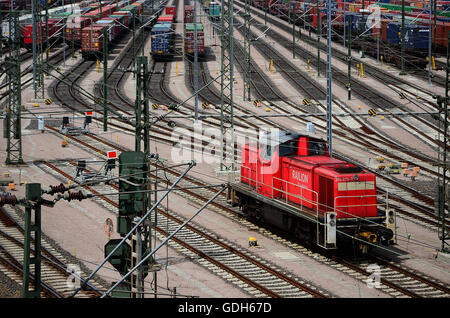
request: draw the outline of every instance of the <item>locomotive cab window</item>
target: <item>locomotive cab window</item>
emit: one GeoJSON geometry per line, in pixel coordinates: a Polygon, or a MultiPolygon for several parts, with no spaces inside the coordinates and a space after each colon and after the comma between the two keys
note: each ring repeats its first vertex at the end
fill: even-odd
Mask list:
{"type": "Polygon", "coordinates": [[[294,155],[297,153],[298,141],[297,139],[294,139],[280,145],[279,148],[279,155],[281,156],[285,156],[294,155]]]}
{"type": "Polygon", "coordinates": [[[325,143],[316,141],[309,141],[308,149],[310,157],[311,156],[322,156],[327,154],[325,143]]]}

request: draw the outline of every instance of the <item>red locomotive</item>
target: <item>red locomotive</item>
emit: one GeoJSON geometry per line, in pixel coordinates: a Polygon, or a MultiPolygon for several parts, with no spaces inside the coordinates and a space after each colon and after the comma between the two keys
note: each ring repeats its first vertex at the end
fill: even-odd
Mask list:
{"type": "Polygon", "coordinates": [[[366,250],[368,245],[362,242],[388,245],[394,243],[395,221],[393,211],[377,199],[375,175],[347,162],[330,157],[325,141],[309,136],[285,132],[277,135],[269,134],[264,142],[243,144],[240,182],[232,184],[230,193],[232,202],[240,206],[246,216],[268,223],[303,239],[326,248],[336,248],[338,241],[344,245],[356,238],[357,245],[366,250]]]}

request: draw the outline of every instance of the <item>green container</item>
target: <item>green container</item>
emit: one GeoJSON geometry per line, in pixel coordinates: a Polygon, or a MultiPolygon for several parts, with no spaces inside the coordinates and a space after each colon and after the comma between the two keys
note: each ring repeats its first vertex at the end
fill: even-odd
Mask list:
{"type": "MultiPolygon", "coordinates": [[[[188,31],[194,31],[195,28],[194,23],[187,23],[185,26],[185,30],[188,31]]],[[[203,24],[199,23],[197,23],[197,32],[203,31],[204,30],[203,28],[203,24]]]]}

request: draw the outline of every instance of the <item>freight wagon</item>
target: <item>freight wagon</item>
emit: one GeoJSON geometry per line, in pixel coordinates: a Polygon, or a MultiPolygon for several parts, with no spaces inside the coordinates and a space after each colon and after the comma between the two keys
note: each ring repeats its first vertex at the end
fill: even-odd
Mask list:
{"type": "MultiPolygon", "coordinates": [[[[195,25],[194,23],[186,23],[185,26],[185,32],[184,37],[185,35],[184,49],[186,56],[192,58],[194,54],[195,25]]],[[[203,24],[197,22],[197,48],[198,56],[203,56],[205,52],[204,41],[204,31],[203,24]]]]}
{"type": "Polygon", "coordinates": [[[154,59],[158,59],[156,60],[171,58],[174,53],[174,32],[172,28],[172,23],[158,23],[153,26],[151,33],[151,53],[154,59]]]}
{"type": "Polygon", "coordinates": [[[214,2],[210,2],[209,9],[209,16],[212,22],[216,22],[220,21],[221,13],[221,7],[218,3],[214,2]]]}
{"type": "Polygon", "coordinates": [[[115,40],[119,38],[128,30],[127,26],[134,24],[133,17],[137,19],[142,12],[142,3],[136,2],[129,4],[129,1],[122,1],[117,5],[105,6],[87,14],[86,15],[91,22],[88,26],[81,29],[81,48],[83,57],[88,59],[92,58],[101,59],[104,52],[103,48],[104,42],[103,34],[104,30],[107,30],[108,45],[108,50],[111,50],[115,44],[115,40]]]}
{"type": "Polygon", "coordinates": [[[184,9],[184,23],[193,23],[194,21],[194,7],[192,6],[185,6],[184,9]]]}
{"type": "Polygon", "coordinates": [[[173,16],[173,20],[175,23],[176,19],[176,7],[172,6],[169,6],[165,7],[165,15],[171,15],[173,16]]]}

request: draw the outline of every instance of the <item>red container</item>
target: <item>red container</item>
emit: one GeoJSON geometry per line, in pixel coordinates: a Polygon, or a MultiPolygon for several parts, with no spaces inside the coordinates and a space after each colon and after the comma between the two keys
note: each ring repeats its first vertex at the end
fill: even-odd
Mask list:
{"type": "Polygon", "coordinates": [[[63,26],[64,24],[64,20],[60,19],[48,19],[48,23],[49,37],[60,30],[63,26]]]}
{"type": "MultiPolygon", "coordinates": [[[[32,39],[33,33],[32,33],[33,28],[32,24],[28,24],[23,27],[23,34],[24,44],[32,44],[33,42],[33,37],[32,39]]],[[[39,37],[38,38],[39,40],[39,37]]]]}
{"type": "Polygon", "coordinates": [[[436,21],[436,44],[439,48],[444,49],[448,48],[447,47],[448,39],[448,35],[450,28],[450,22],[436,21]]]}
{"type": "Polygon", "coordinates": [[[173,22],[173,16],[171,15],[163,15],[165,16],[160,16],[157,21],[158,22],[173,22]]]}
{"type": "Polygon", "coordinates": [[[117,36],[122,30],[122,26],[117,19],[110,17],[106,17],[106,18],[102,20],[108,20],[113,22],[114,23],[114,27],[113,32],[114,36],[117,36]]]}
{"type": "Polygon", "coordinates": [[[89,26],[81,30],[81,47],[82,51],[87,53],[96,52],[101,52],[103,47],[103,30],[106,26],[89,26]]]}
{"type": "Polygon", "coordinates": [[[192,6],[185,6],[184,9],[184,23],[193,23],[194,13],[194,7],[192,6]]]}
{"type": "Polygon", "coordinates": [[[173,17],[174,22],[176,19],[176,7],[172,6],[169,6],[165,8],[165,15],[172,15],[173,17]]]}
{"type": "MultiPolygon", "coordinates": [[[[194,32],[192,31],[186,31],[185,34],[185,52],[189,54],[194,54],[194,32]]],[[[198,54],[200,54],[204,53],[204,32],[202,31],[198,31],[197,34],[197,48],[198,54]]]]}
{"type": "Polygon", "coordinates": [[[123,15],[124,17],[124,25],[128,27],[129,25],[130,17],[130,13],[125,11],[118,11],[113,14],[115,15],[123,15]]]}

